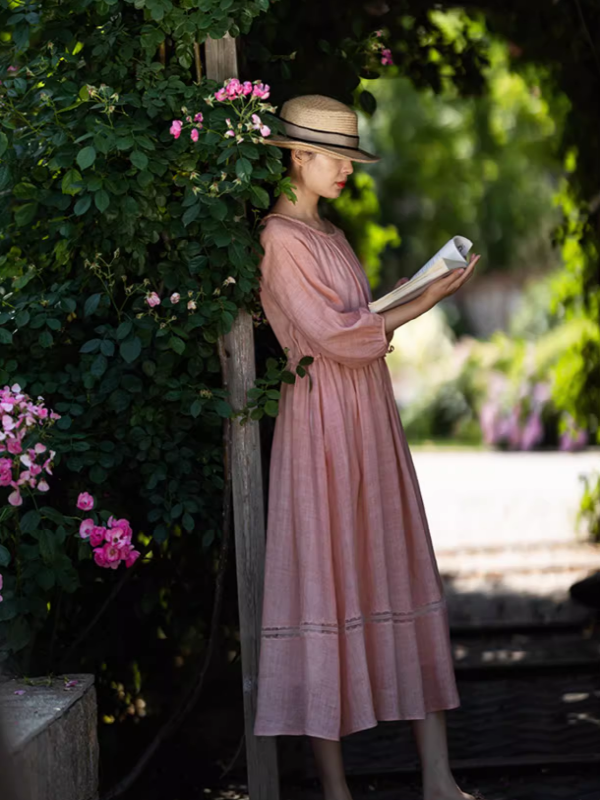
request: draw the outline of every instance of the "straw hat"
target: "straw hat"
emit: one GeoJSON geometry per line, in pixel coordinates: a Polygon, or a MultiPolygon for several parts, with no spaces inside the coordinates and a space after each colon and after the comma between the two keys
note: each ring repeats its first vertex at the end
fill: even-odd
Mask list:
{"type": "Polygon", "coordinates": [[[296,97],[285,102],[282,107],[279,116],[284,124],[286,135],[274,135],[264,139],[264,143],[288,149],[299,149],[326,154],[339,158],[348,158],[354,161],[372,163],[379,161],[380,157],[371,154],[359,148],[358,123],[357,114],[346,105],[330,97],[315,94],[296,97]]]}

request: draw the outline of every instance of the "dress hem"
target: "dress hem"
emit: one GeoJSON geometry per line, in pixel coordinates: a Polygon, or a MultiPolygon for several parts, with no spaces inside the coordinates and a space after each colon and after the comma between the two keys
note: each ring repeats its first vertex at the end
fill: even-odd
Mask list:
{"type": "MultiPolygon", "coordinates": [[[[307,736],[325,739],[329,741],[338,741],[342,738],[361,731],[371,729],[375,727],[381,722],[422,720],[427,717],[401,716],[395,715],[391,717],[379,717],[371,724],[355,727],[342,733],[336,738],[325,736],[321,733],[311,732],[307,729],[290,731],[289,730],[267,733],[253,733],[257,737],[296,736],[307,736]]],[[[438,711],[447,711],[456,709],[462,706],[460,701],[449,705],[438,706],[435,708],[428,708],[425,713],[426,715],[438,711]]]]}

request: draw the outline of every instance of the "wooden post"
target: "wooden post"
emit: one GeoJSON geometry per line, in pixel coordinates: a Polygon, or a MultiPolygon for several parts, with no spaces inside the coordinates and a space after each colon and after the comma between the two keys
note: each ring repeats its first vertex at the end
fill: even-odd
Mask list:
{"type": "MultiPolygon", "coordinates": [[[[248,789],[251,800],[279,800],[279,779],[276,737],[257,737],[252,734],[256,708],[264,571],[265,533],[261,455],[258,422],[250,420],[242,427],[236,419],[232,424],[231,460],[237,583],[238,590],[246,749],[248,772],[248,789]]],[[[247,404],[246,392],[253,386],[255,377],[254,332],[251,315],[240,309],[231,330],[218,344],[226,362],[226,379],[230,392],[230,404],[236,412],[247,404]]],[[[218,40],[207,39],[205,44],[206,77],[220,82],[238,75],[235,39],[228,36],[218,40]]]]}

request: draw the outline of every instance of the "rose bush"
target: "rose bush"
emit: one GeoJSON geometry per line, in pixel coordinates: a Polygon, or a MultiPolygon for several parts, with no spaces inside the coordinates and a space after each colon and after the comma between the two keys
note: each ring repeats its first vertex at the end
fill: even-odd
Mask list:
{"type": "MultiPolygon", "coordinates": [[[[204,593],[183,578],[185,567],[193,565],[196,576],[211,573],[211,551],[223,526],[223,421],[234,416],[222,380],[217,341],[229,331],[239,308],[247,309],[258,326],[262,319],[258,302],[258,219],[270,202],[270,192],[292,195],[277,148],[261,145],[276,125],[264,82],[197,81],[191,70],[199,18],[203,38],[246,29],[267,3],[233,2],[225,14],[220,4],[195,1],[180,9],[170,5],[159,17],[153,3],[50,3],[28,3],[28,14],[18,15],[0,2],[3,29],[13,36],[0,64],[0,386],[18,386],[31,397],[43,397],[57,415],[42,437],[47,451],[27,453],[29,477],[10,468],[10,485],[0,486],[1,527],[9,546],[0,552],[4,586],[0,615],[0,650],[16,664],[35,663],[36,652],[48,653],[44,668],[50,667],[89,616],[73,591],[79,584],[90,606],[101,604],[116,564],[132,563],[133,547],[145,554],[136,587],[146,615],[157,614],[152,624],[185,639],[185,624],[193,628],[206,606],[204,593]],[[87,490],[112,511],[73,516],[74,499],[87,490]],[[45,456],[52,451],[52,474],[43,506],[38,500],[45,488],[45,456]],[[175,43],[163,63],[160,47],[172,36],[175,43]],[[125,519],[135,535],[132,542],[118,523],[125,519]],[[186,617],[172,618],[172,607],[186,607],[186,617]],[[170,602],[156,606],[153,597],[168,597],[170,602]]],[[[278,413],[277,382],[296,379],[282,364],[271,365],[268,385],[259,385],[241,420],[278,413]]],[[[9,480],[8,462],[2,461],[2,482],[9,480]]]]}

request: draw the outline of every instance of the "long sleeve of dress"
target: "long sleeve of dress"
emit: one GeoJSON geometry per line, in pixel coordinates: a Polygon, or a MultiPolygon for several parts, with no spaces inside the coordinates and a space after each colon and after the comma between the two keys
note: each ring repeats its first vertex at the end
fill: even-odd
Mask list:
{"type": "Polygon", "coordinates": [[[383,316],[369,311],[367,306],[345,311],[343,302],[335,289],[323,282],[319,263],[301,236],[280,229],[276,234],[266,229],[261,238],[264,254],[260,265],[262,285],[305,338],[309,341],[315,352],[349,367],[360,368],[385,355],[389,347],[383,316]]]}

